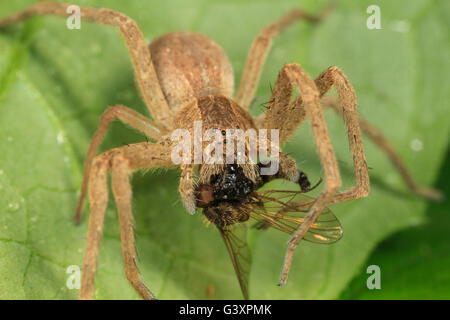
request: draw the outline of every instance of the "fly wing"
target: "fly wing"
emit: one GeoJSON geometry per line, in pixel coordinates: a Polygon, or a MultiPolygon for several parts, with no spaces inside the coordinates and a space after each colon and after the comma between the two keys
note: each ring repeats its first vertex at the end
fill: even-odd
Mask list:
{"type": "Polygon", "coordinates": [[[250,251],[247,244],[247,226],[242,223],[237,223],[230,226],[218,227],[219,230],[227,248],[244,297],[247,301],[249,298],[249,275],[251,264],[251,258],[250,251]]]}
{"type": "MultiPolygon", "coordinates": [[[[259,221],[258,228],[262,229],[270,226],[280,230],[289,234],[293,234],[303,222],[309,210],[314,203],[315,199],[307,196],[300,192],[296,191],[261,191],[254,194],[254,201],[247,205],[252,207],[247,209],[251,212],[251,217],[259,221]]],[[[328,244],[336,242],[342,237],[343,233],[342,227],[339,221],[333,213],[327,207],[312,225],[303,238],[307,241],[320,244],[328,244]]]]}

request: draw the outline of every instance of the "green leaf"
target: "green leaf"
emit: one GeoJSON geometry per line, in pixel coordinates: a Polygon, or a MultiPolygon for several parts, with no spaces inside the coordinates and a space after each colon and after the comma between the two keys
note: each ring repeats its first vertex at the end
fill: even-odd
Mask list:
{"type": "MultiPolygon", "coordinates": [[[[369,258],[366,265],[380,265],[380,278],[381,290],[368,290],[366,286],[366,280],[369,276],[364,269],[360,271],[341,295],[341,299],[450,299],[450,276],[449,269],[450,261],[448,253],[450,249],[448,238],[448,231],[450,227],[450,203],[448,199],[442,203],[433,203],[428,206],[426,212],[426,224],[402,230],[385,240],[377,247],[369,258]]],[[[446,195],[450,194],[450,186],[448,182],[450,178],[450,149],[448,149],[446,158],[437,185],[446,195]]]]}
{"type": "MultiPolygon", "coordinates": [[[[87,227],[86,210],[82,225],[77,227],[73,223],[85,152],[103,111],[109,106],[123,104],[147,115],[135,86],[130,58],[117,29],[83,22],[80,30],[67,30],[64,19],[56,17],[37,18],[0,32],[0,299],[69,299],[77,297],[79,291],[67,289],[67,267],[82,264],[87,227]]],[[[366,29],[367,9],[371,1],[349,1],[343,1],[328,19],[320,25],[295,24],[277,38],[264,70],[252,112],[258,114],[264,109],[259,105],[269,99],[270,87],[282,66],[289,62],[298,62],[313,78],[331,65],[337,65],[349,78],[357,92],[360,114],[381,128],[422,185],[432,185],[444,157],[449,135],[447,102],[450,97],[445,84],[450,73],[448,24],[450,13],[447,1],[380,1],[382,30],[366,29]],[[409,145],[419,139],[423,147],[421,151],[414,151],[409,145]]],[[[297,248],[288,286],[276,287],[286,247],[287,236],[274,230],[252,235],[251,241],[254,261],[250,282],[250,297],[265,299],[336,298],[363,266],[372,249],[382,240],[395,231],[424,223],[426,202],[410,195],[397,172],[386,158],[368,139],[364,140],[372,181],[372,192],[367,198],[333,206],[333,211],[340,219],[345,231],[344,238],[333,246],[320,246],[304,242],[297,248]]],[[[190,216],[180,204],[177,189],[179,171],[156,171],[133,177],[134,209],[139,266],[143,280],[160,299],[207,298],[207,286],[214,286],[216,299],[240,298],[241,294],[228,254],[216,229],[204,226],[201,215],[190,216]]],[[[230,56],[238,83],[251,42],[261,29],[290,9],[301,5],[296,1],[125,1],[86,1],[77,4],[116,9],[134,18],[149,40],[171,30],[190,29],[204,33],[218,42],[230,56]]],[[[116,210],[111,200],[107,212],[96,280],[96,299],[139,298],[124,276],[116,210]]],[[[309,125],[302,125],[286,147],[314,181],[322,175],[309,125]]],[[[344,126],[336,116],[328,112],[326,116],[346,188],[354,182],[344,126]]],[[[102,150],[146,139],[118,123],[113,124],[103,145],[102,150]]],[[[0,2],[0,17],[16,12],[34,1],[0,2]]],[[[301,7],[317,13],[327,2],[302,1],[301,7]]]]}

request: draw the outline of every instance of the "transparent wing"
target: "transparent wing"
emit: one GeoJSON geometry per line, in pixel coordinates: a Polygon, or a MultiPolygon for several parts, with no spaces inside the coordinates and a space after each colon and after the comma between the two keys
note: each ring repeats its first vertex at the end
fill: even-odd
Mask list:
{"type": "MultiPolygon", "coordinates": [[[[247,205],[252,218],[258,221],[257,228],[262,229],[273,227],[289,234],[294,233],[303,222],[310,208],[314,204],[315,199],[307,196],[300,192],[296,191],[279,191],[269,190],[265,191],[254,192],[254,201],[247,205]]],[[[310,242],[321,244],[328,244],[336,242],[342,237],[343,233],[342,227],[339,221],[327,207],[305,235],[304,239],[310,242]]]]}
{"type": "Polygon", "coordinates": [[[230,226],[218,227],[226,246],[233,264],[244,298],[244,299],[249,300],[249,275],[251,264],[251,258],[250,251],[247,245],[247,226],[241,222],[230,226]]]}

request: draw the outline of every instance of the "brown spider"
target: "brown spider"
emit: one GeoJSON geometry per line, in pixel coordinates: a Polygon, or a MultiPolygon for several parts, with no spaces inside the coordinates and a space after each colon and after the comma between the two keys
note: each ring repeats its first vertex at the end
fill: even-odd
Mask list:
{"type": "MultiPolygon", "coordinates": [[[[89,186],[90,217],[84,259],[80,298],[91,299],[94,294],[94,280],[107,200],[107,173],[112,172],[112,188],[118,211],[125,272],[127,278],[138,293],[145,299],[155,299],[154,295],[142,282],[137,268],[129,176],[135,170],[159,167],[176,167],[171,158],[173,143],[169,137],[175,129],[187,129],[192,135],[194,121],[203,121],[203,131],[214,128],[224,130],[232,128],[251,129],[278,129],[280,143],[286,142],[307,115],[311,123],[325,177],[325,185],[318,197],[299,203],[288,200],[284,202],[273,197],[278,191],[257,194],[254,190],[272,178],[282,178],[299,183],[303,192],[311,189],[308,179],[290,156],[279,152],[279,171],[271,177],[260,176],[261,165],[248,162],[240,165],[181,164],[180,195],[187,210],[192,213],[200,206],[207,219],[217,225],[224,238],[240,281],[244,296],[248,299],[246,275],[241,273],[242,261],[238,261],[229,227],[247,220],[254,210],[262,210],[265,201],[277,202],[282,209],[273,216],[266,215],[262,222],[275,224],[283,218],[280,212],[303,210],[306,214],[292,225],[278,225],[279,229],[287,228],[292,237],[289,242],[280,283],[286,283],[294,249],[303,238],[307,240],[308,233],[320,220],[321,213],[327,214],[326,205],[368,196],[370,187],[368,172],[362,141],[360,128],[385,152],[400,172],[411,191],[421,196],[438,200],[440,192],[418,186],[397,154],[377,128],[357,116],[355,91],[347,78],[337,67],[329,67],[313,81],[298,64],[291,63],[282,68],[275,83],[267,111],[259,117],[253,119],[248,112],[273,38],[294,21],[302,19],[312,22],[320,21],[329,12],[329,7],[317,16],[295,9],[265,28],[252,44],[237,95],[233,98],[234,79],[231,65],[224,51],[206,36],[192,32],[172,32],[160,37],[147,46],[141,31],[133,20],[122,13],[113,10],[81,7],[81,17],[88,21],[119,27],[130,53],[139,88],[153,121],[124,106],[109,107],[102,115],[99,127],[92,140],[87,153],[83,182],[75,219],[79,223],[83,203],[89,186]],[[341,180],[335,156],[321,108],[330,107],[344,118],[353,160],[356,183],[350,190],[338,192],[341,180]],[[113,149],[96,156],[96,152],[111,121],[117,118],[157,142],[143,142],[113,149]],[[338,90],[338,98],[322,97],[334,86],[338,90]],[[294,86],[299,90],[300,95],[291,101],[294,86]],[[225,187],[225,181],[232,178],[234,183],[225,187]]],[[[37,15],[56,15],[66,17],[67,4],[39,2],[18,13],[0,20],[0,28],[37,15]]],[[[329,242],[334,239],[316,235],[320,241],[329,242]]]]}

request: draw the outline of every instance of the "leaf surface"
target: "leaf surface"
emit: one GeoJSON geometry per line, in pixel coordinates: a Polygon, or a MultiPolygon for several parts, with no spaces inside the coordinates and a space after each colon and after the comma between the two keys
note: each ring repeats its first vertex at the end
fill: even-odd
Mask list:
{"type": "MultiPolygon", "coordinates": [[[[66,269],[73,264],[81,267],[87,228],[87,207],[81,226],[74,226],[73,221],[85,154],[102,112],[109,106],[122,104],[148,115],[136,89],[129,56],[117,29],[83,22],[80,30],[67,30],[64,19],[56,17],[37,18],[0,32],[0,299],[76,299],[79,291],[68,289],[66,269]]],[[[349,78],[357,92],[359,113],[381,128],[422,185],[432,185],[444,157],[449,135],[448,107],[449,93],[446,85],[450,71],[448,22],[450,17],[448,1],[381,1],[382,30],[368,30],[366,25],[368,1],[349,1],[343,1],[328,19],[320,25],[295,24],[276,39],[264,70],[252,111],[256,115],[262,111],[278,72],[285,63],[298,62],[313,78],[331,65],[339,66],[349,78]]],[[[297,248],[289,281],[286,287],[277,287],[288,236],[276,230],[250,234],[253,260],[250,282],[251,298],[272,299],[336,298],[358,272],[373,248],[394,231],[423,223],[426,202],[410,195],[397,172],[386,158],[369,140],[364,139],[372,182],[372,191],[368,198],[332,206],[344,229],[344,238],[334,245],[320,246],[304,242],[297,248]]],[[[226,250],[216,229],[204,227],[201,215],[189,216],[179,202],[177,187],[179,172],[156,170],[133,177],[134,207],[139,265],[143,280],[160,299],[207,299],[207,286],[214,286],[216,299],[241,298],[239,286],[226,250]]],[[[262,28],[299,4],[295,1],[111,1],[85,1],[76,4],[116,9],[134,18],[149,41],[166,32],[183,29],[199,31],[216,40],[230,56],[238,84],[251,42],[262,28]]],[[[114,205],[111,200],[107,212],[96,280],[96,299],[133,299],[138,297],[126,280],[123,269],[117,217],[114,205]]],[[[313,182],[322,175],[309,124],[303,124],[286,147],[313,182]]],[[[326,117],[346,187],[353,184],[351,160],[344,126],[336,116],[327,112],[326,117]]],[[[117,122],[111,126],[102,150],[146,139],[117,122]]],[[[34,1],[0,2],[0,17],[22,10],[34,1]]],[[[301,7],[317,13],[327,2],[303,1],[301,7]]],[[[279,182],[282,190],[290,186],[279,182]]]]}

